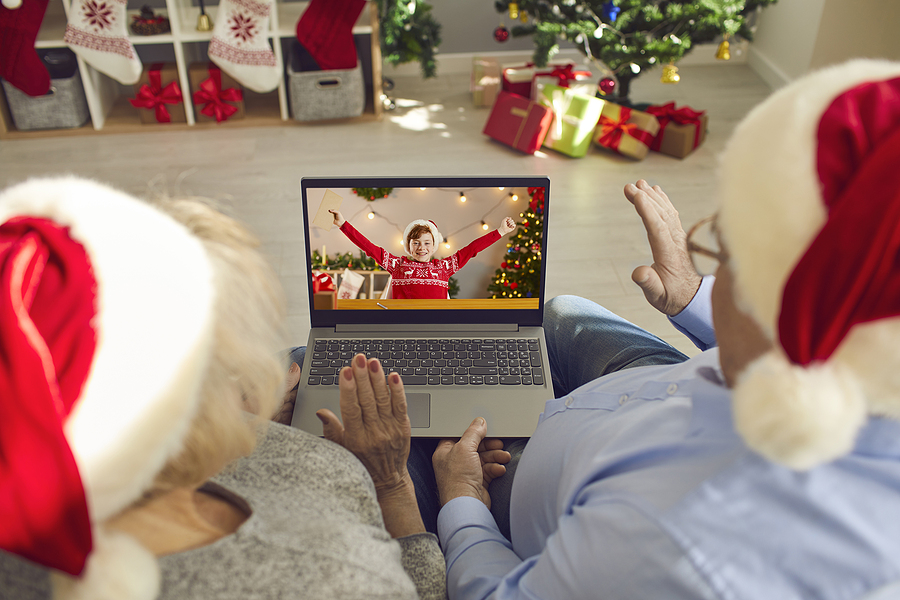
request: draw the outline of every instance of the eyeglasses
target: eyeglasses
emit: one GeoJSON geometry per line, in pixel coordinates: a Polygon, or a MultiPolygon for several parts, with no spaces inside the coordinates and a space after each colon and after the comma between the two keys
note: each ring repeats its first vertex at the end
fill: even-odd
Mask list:
{"type": "Polygon", "coordinates": [[[712,274],[720,264],[727,262],[728,258],[727,252],[722,249],[717,226],[718,213],[700,220],[687,232],[687,247],[693,265],[699,274],[704,275],[712,274]]]}

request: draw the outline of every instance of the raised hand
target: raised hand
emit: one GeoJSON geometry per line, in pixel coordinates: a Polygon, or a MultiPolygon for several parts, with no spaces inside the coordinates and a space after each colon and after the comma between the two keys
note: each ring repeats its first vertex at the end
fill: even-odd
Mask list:
{"type": "Polygon", "coordinates": [[[339,210],[333,210],[329,209],[328,211],[333,215],[334,219],[333,224],[338,227],[340,227],[346,222],[342,214],[339,210]]]}
{"type": "Polygon", "coordinates": [[[516,225],[515,221],[510,217],[506,217],[502,222],[498,230],[501,236],[504,236],[511,232],[515,229],[516,225]]]}
{"type": "Polygon", "coordinates": [[[687,236],[682,226],[678,213],[667,196],[659,186],[652,186],[643,179],[633,184],[626,185],[624,189],[625,196],[634,206],[646,229],[654,262],[649,266],[639,266],[632,272],[632,279],[642,290],[649,303],[665,314],[673,316],[681,312],[690,302],[699,288],[702,279],[693,266],[687,247],[687,236]]]}

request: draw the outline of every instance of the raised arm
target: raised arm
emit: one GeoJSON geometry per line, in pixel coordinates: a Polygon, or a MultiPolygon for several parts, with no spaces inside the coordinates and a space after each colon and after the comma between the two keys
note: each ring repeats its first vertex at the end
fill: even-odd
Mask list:
{"type": "Polygon", "coordinates": [[[658,186],[652,186],[643,179],[633,184],[626,185],[624,191],[626,198],[633,204],[645,227],[652,252],[653,264],[636,267],[632,274],[632,279],[642,290],[646,298],[651,305],[668,316],[676,316],[689,304],[700,287],[701,277],[693,266],[687,247],[687,238],[677,211],[663,190],[658,186]]]}

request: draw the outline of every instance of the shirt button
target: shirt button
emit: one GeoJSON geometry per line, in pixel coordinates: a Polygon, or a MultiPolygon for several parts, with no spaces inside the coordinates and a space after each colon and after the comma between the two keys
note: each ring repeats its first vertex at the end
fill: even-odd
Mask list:
{"type": "Polygon", "coordinates": [[[667,389],[667,394],[672,395],[676,392],[678,388],[677,384],[673,383],[669,385],[667,389]]]}
{"type": "Polygon", "coordinates": [[[619,404],[622,405],[628,400],[628,396],[627,394],[623,394],[619,399],[619,404]]]}
{"type": "Polygon", "coordinates": [[[568,408],[573,403],[573,399],[574,398],[570,397],[566,399],[565,404],[568,408]]]}

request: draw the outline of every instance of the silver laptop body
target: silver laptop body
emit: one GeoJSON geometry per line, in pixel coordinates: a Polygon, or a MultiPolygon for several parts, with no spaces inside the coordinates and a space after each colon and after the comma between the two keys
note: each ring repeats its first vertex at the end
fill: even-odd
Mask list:
{"type": "Polygon", "coordinates": [[[413,436],[459,437],[476,416],[486,418],[489,437],[530,437],[547,400],[553,398],[549,361],[542,325],[546,273],[547,213],[550,197],[548,177],[356,177],[352,178],[302,178],[301,187],[311,328],[292,425],[320,436],[323,430],[314,412],[327,407],[340,417],[338,372],[360,348],[366,355],[379,357],[387,371],[397,370],[404,381],[413,436]],[[341,198],[340,213],[367,239],[397,257],[405,255],[402,232],[413,219],[432,219],[451,247],[442,247],[435,258],[445,258],[498,226],[503,217],[512,216],[517,228],[476,255],[453,275],[450,284],[452,298],[427,301],[393,299],[384,289],[390,276],[381,271],[336,226],[328,230],[313,224],[329,191],[341,198]],[[363,282],[352,297],[340,298],[340,282],[357,277],[322,263],[324,254],[332,264],[336,256],[351,260],[345,268],[362,276],[363,282]],[[322,292],[323,273],[333,278],[335,290],[322,292]]]}

